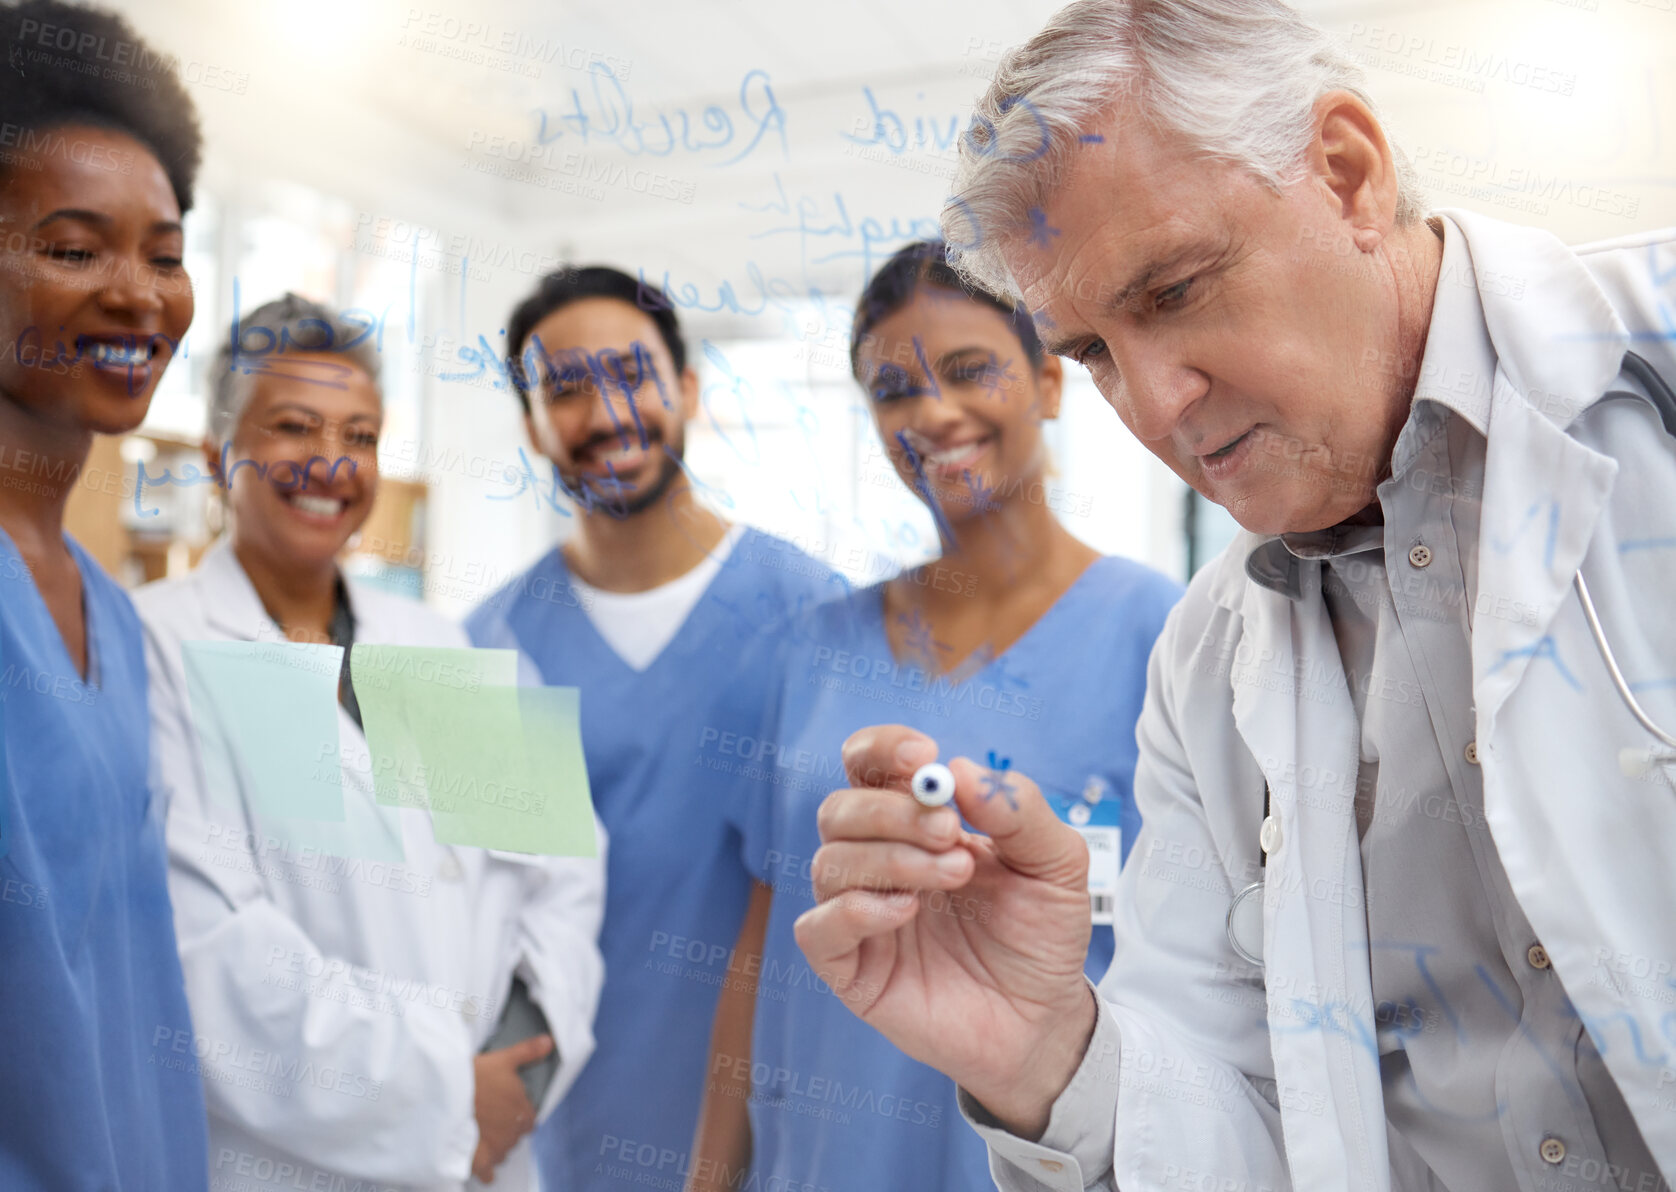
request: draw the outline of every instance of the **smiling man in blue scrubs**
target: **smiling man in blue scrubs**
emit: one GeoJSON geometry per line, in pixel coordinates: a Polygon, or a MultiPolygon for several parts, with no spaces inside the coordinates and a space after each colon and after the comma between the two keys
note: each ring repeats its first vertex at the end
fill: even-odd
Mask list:
{"type": "Polygon", "coordinates": [[[576,534],[487,600],[467,622],[475,645],[517,647],[533,660],[545,683],[580,687],[583,743],[595,807],[610,836],[605,917],[600,944],[607,965],[593,1057],[569,1095],[535,1136],[544,1187],[608,1190],[683,1177],[703,1089],[710,1030],[752,884],[740,859],[739,806],[753,768],[743,754],[707,766],[699,748],[723,725],[739,724],[779,680],[744,661],[767,642],[769,626],[844,590],[828,569],[781,540],[727,522],[698,501],[682,464],[685,424],[698,410],[698,387],[672,307],[662,293],[613,268],[587,267],[549,275],[509,320],[512,366],[530,439],[577,505],[576,534]]]}

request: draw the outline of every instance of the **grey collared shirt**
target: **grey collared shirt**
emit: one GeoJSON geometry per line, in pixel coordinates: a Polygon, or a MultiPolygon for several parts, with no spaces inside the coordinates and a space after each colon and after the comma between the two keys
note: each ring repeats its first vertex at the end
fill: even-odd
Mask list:
{"type": "MultiPolygon", "coordinates": [[[[1471,262],[1457,228],[1444,221],[1443,267],[1411,414],[1394,447],[1391,476],[1376,491],[1383,524],[1348,524],[1268,541],[1253,551],[1246,570],[1254,581],[1300,599],[1298,559],[1326,567],[1321,589],[1360,726],[1360,764],[1356,794],[1378,1046],[1395,1186],[1405,1192],[1519,1189],[1523,1192],[1668,1192],[1640,1133],[1512,893],[1485,821],[1473,731],[1471,651],[1486,428],[1496,361],[1471,284],[1471,262]]],[[[1111,1074],[1084,1071],[1055,1104],[1047,1133],[1034,1145],[997,1131],[969,1099],[961,1103],[994,1153],[1004,1188],[1063,1187],[1045,1173],[1081,1171],[1089,1184],[1109,1187],[1118,1084],[1111,1074]]],[[[1118,1030],[1102,1010],[1087,1067],[1117,1065],[1118,1030]]]]}

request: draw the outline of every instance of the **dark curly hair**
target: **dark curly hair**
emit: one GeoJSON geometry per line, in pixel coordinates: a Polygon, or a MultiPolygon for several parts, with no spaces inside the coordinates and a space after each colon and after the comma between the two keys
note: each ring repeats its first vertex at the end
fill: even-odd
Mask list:
{"type": "Polygon", "coordinates": [[[147,146],[164,169],[183,214],[192,207],[194,183],[201,159],[201,134],[196,110],[179,77],[177,60],[142,41],[124,18],[108,11],[49,0],[0,1],[0,120],[18,129],[38,132],[72,123],[83,123],[123,133],[147,146]]]}

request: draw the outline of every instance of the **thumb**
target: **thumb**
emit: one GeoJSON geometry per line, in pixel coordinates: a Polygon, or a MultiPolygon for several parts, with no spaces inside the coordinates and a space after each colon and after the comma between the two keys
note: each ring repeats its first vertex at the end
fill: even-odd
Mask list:
{"type": "Polygon", "coordinates": [[[949,765],[956,778],[955,802],[967,823],[993,840],[999,858],[1011,869],[1022,875],[1080,891],[1087,887],[1088,853],[1081,835],[1058,818],[1033,780],[1008,768],[991,769],[964,757],[954,759],[949,765]]]}
{"type": "Polygon", "coordinates": [[[551,1035],[541,1034],[521,1041],[503,1049],[501,1053],[513,1066],[520,1066],[542,1059],[553,1049],[554,1043],[551,1035]]]}

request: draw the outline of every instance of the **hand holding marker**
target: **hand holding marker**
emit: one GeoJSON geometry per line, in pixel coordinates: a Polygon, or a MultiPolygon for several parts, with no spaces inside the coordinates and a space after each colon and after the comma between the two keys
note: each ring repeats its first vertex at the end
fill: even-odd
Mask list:
{"type": "Polygon", "coordinates": [[[911,783],[912,792],[916,800],[923,806],[930,808],[940,807],[950,802],[954,796],[955,780],[951,770],[941,763],[933,762],[922,766],[914,773],[911,783]]]}

